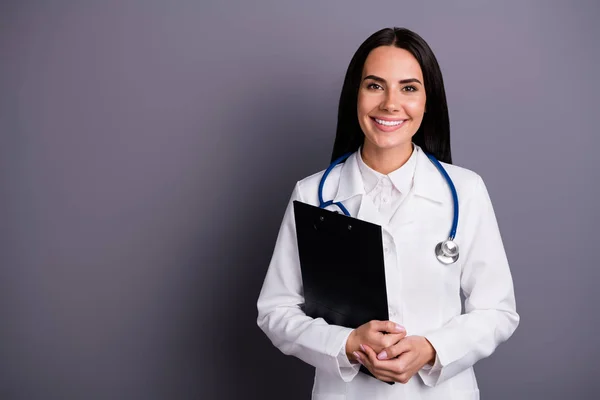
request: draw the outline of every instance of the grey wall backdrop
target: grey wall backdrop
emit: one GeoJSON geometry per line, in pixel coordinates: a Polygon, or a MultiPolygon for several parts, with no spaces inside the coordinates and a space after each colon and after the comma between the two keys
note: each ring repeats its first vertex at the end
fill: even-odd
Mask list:
{"type": "Polygon", "coordinates": [[[2,1],[0,10],[0,399],[308,399],[312,382],[312,368],[278,352],[256,326],[256,302],[286,203],[296,181],[326,167],[333,142],[338,98],[344,74],[353,52],[368,35],[385,26],[405,26],[418,32],[433,46],[443,70],[450,108],[455,162],[483,175],[493,199],[513,271],[521,324],[512,339],[475,367],[484,399],[599,399],[599,265],[594,253],[598,247],[598,122],[600,7],[598,1],[264,1],[260,2],[146,1],[2,1]]]}

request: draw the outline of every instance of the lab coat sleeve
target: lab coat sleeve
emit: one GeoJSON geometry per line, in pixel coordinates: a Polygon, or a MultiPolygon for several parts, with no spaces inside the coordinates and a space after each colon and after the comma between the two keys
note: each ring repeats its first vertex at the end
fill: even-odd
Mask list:
{"type": "Polygon", "coordinates": [[[306,315],[300,307],[304,303],[293,208],[293,200],[302,201],[298,184],[296,184],[282,222],[268,270],[257,302],[258,316],[257,321],[258,325],[276,347],[286,355],[292,355],[317,368],[349,382],[357,375],[360,365],[355,366],[349,363],[344,362],[346,341],[353,329],[346,327],[331,325],[321,318],[314,319],[306,315]]]}
{"type": "Polygon", "coordinates": [[[461,274],[461,288],[465,297],[465,313],[455,317],[440,328],[424,335],[437,351],[434,367],[420,370],[419,374],[427,386],[434,386],[452,377],[470,367],[479,360],[492,354],[498,345],[508,339],[518,326],[519,316],[516,311],[515,299],[512,278],[492,204],[483,180],[478,176],[470,202],[466,203],[466,207],[472,207],[463,223],[462,228],[465,235],[461,245],[464,257],[461,274]]]}

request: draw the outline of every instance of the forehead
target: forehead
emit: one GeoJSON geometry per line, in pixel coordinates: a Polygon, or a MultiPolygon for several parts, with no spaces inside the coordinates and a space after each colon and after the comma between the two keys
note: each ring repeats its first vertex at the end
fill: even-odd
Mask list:
{"type": "Polygon", "coordinates": [[[416,78],[422,81],[422,72],[418,62],[414,56],[406,50],[393,46],[381,46],[372,50],[367,57],[364,64],[362,76],[375,75],[385,79],[398,80],[410,78],[416,78]]]}

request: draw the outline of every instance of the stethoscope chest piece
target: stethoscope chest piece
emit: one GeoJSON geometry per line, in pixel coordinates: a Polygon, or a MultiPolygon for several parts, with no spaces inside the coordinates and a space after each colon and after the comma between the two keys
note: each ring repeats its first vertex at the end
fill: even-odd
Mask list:
{"type": "Polygon", "coordinates": [[[443,264],[448,265],[452,264],[458,260],[459,256],[459,247],[452,239],[448,239],[444,241],[437,244],[435,249],[435,253],[438,260],[443,264]]]}

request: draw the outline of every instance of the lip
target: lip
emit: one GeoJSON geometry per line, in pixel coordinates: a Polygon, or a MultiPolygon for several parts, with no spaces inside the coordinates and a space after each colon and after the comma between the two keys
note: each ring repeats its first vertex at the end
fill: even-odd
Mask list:
{"type": "Polygon", "coordinates": [[[379,130],[385,132],[392,132],[404,126],[404,123],[408,120],[404,119],[395,118],[379,117],[371,117],[369,118],[373,121],[373,125],[379,130]],[[394,126],[386,126],[378,123],[375,119],[379,119],[380,120],[393,122],[396,121],[404,121],[398,125],[394,126]]]}

